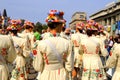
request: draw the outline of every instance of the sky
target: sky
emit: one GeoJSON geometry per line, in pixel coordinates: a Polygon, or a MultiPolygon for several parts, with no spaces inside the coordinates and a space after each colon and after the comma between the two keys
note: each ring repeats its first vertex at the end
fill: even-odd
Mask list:
{"type": "Polygon", "coordinates": [[[12,19],[23,19],[31,21],[35,23],[39,21],[40,22],[44,24],[45,24],[45,20],[47,16],[48,11],[53,9],[60,10],[64,11],[65,15],[64,13],[64,18],[66,19],[67,23],[66,22],[67,26],[71,21],[71,18],[74,13],[77,12],[86,12],[88,19],[89,17],[89,16],[104,8],[105,8],[106,5],[111,2],[115,1],[117,0],[0,0],[0,10],[2,13],[3,9],[6,9],[7,11],[7,15],[12,19]]]}

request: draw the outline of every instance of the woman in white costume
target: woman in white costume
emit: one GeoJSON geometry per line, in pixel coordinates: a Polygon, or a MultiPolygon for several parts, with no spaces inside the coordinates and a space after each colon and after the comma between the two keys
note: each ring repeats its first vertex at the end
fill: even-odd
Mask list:
{"type": "Polygon", "coordinates": [[[40,72],[41,72],[41,73],[38,78],[38,80],[66,80],[66,71],[68,71],[70,75],[73,68],[72,59],[72,47],[70,43],[71,42],[67,40],[61,37],[60,38],[60,33],[62,28],[62,24],[66,22],[65,21],[63,18],[64,13],[62,11],[54,10],[50,10],[50,11],[46,20],[47,23],[50,29],[50,31],[47,35],[45,40],[41,40],[38,44],[38,48],[37,48],[38,50],[36,55],[35,56],[34,62],[33,65],[35,69],[36,70],[40,72]]]}
{"type": "Polygon", "coordinates": [[[115,71],[112,77],[112,80],[120,80],[120,34],[119,37],[117,39],[117,44],[116,42],[110,52],[110,55],[106,63],[106,68],[115,68],[115,71]]]}
{"type": "Polygon", "coordinates": [[[18,34],[20,37],[25,38],[27,37],[29,41],[31,46],[30,46],[31,51],[29,52],[30,53],[25,55],[27,57],[25,59],[26,60],[26,67],[27,69],[26,69],[27,70],[27,74],[28,74],[28,79],[35,79],[36,75],[35,75],[36,73],[34,73],[35,71],[32,65],[32,61],[34,60],[32,58],[33,58],[33,55],[34,53],[33,53],[34,52],[34,49],[36,46],[37,45],[37,42],[35,41],[35,36],[34,36],[33,29],[34,29],[34,23],[30,22],[30,21],[28,21],[27,20],[25,21],[23,26],[25,30],[23,32],[18,34]],[[34,74],[33,74],[34,73],[34,74]]]}
{"type": "Polygon", "coordinates": [[[9,62],[11,63],[15,60],[16,56],[16,54],[13,42],[12,38],[6,35],[0,35],[0,80],[8,80],[9,73],[8,66],[5,64],[9,62]]]}
{"type": "Polygon", "coordinates": [[[30,50],[29,45],[30,47],[29,43],[30,44],[28,40],[27,42],[27,38],[25,39],[19,37],[17,33],[20,29],[21,28],[20,24],[22,23],[18,20],[12,20],[11,19],[10,24],[7,28],[8,32],[9,30],[9,35],[11,35],[13,39],[15,49],[16,49],[17,56],[14,62],[15,67],[12,72],[12,76],[10,80],[26,80],[27,78],[26,71],[25,67],[26,63],[24,56],[25,58],[24,54],[28,54],[28,53],[30,50]]]}
{"type": "Polygon", "coordinates": [[[81,77],[80,78],[81,74],[81,70],[80,72],[81,69],[80,69],[82,66],[82,56],[83,52],[82,54],[81,52],[80,48],[81,50],[80,45],[81,39],[86,38],[87,38],[87,35],[83,34],[83,32],[85,25],[83,22],[78,22],[80,23],[76,23],[76,33],[75,33],[71,35],[71,39],[73,43],[74,49],[74,68],[73,73],[78,73],[77,74],[73,74],[73,77],[76,78],[76,77],[80,79],[81,77]],[[76,72],[74,72],[74,71],[75,71],[76,72]]]}
{"type": "Polygon", "coordinates": [[[94,22],[91,22],[86,25],[87,29],[86,32],[88,36],[88,38],[85,38],[81,40],[81,46],[83,50],[83,67],[82,80],[106,80],[106,76],[104,70],[101,59],[100,60],[100,55],[107,56],[107,54],[108,54],[106,49],[102,47],[100,43],[99,44],[99,39],[97,38],[93,35],[94,33],[95,32],[96,32],[98,26],[95,25],[94,22]]]}

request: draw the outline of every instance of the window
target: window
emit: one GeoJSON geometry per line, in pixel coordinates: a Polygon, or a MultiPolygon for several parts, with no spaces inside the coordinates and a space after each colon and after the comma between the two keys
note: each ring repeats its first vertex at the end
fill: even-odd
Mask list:
{"type": "Polygon", "coordinates": [[[85,17],[82,15],[80,15],[80,19],[83,19],[85,17]]]}

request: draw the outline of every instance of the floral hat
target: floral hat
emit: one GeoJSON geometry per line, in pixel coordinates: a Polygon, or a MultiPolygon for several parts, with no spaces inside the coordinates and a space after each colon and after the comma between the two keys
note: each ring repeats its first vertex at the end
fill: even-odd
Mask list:
{"type": "Polygon", "coordinates": [[[26,20],[24,23],[24,27],[28,26],[34,28],[34,23],[31,22],[26,20]]]}
{"type": "Polygon", "coordinates": [[[88,20],[86,24],[86,29],[93,30],[98,30],[98,23],[93,20],[88,20]]]}
{"type": "Polygon", "coordinates": [[[85,25],[83,22],[80,22],[76,23],[76,28],[81,29],[82,29],[86,26],[85,25]]]}
{"type": "Polygon", "coordinates": [[[48,14],[48,18],[47,16],[46,21],[47,23],[52,22],[56,22],[65,23],[67,21],[63,18],[64,12],[62,11],[54,10],[50,10],[48,14]]]}
{"type": "Polygon", "coordinates": [[[70,33],[71,32],[71,28],[66,28],[65,31],[65,33],[70,33]]]}
{"type": "Polygon", "coordinates": [[[18,30],[22,29],[21,24],[21,20],[17,20],[11,19],[9,22],[10,25],[7,27],[7,30],[18,30]]]}

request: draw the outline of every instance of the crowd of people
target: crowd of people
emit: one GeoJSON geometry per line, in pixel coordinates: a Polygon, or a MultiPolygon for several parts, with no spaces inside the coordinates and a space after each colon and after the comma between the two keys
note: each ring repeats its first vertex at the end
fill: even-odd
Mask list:
{"type": "Polygon", "coordinates": [[[42,30],[42,34],[40,34],[37,29],[34,33],[33,31],[34,27],[34,23],[27,21],[24,22],[24,25],[21,26],[22,21],[12,19],[9,21],[9,25],[4,30],[0,24],[0,80],[108,80],[108,78],[112,78],[112,80],[120,80],[120,50],[119,52],[120,46],[120,35],[118,34],[114,36],[112,36],[107,32],[105,31],[103,26],[93,20],[89,20],[85,23],[81,22],[76,23],[76,27],[75,32],[76,33],[72,32],[71,28],[66,28],[66,21],[63,16],[64,16],[64,12],[62,11],[54,10],[50,10],[47,17],[45,21],[47,22],[48,28],[47,30],[42,30]],[[111,73],[109,72],[112,71],[111,73]]]}

